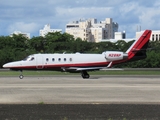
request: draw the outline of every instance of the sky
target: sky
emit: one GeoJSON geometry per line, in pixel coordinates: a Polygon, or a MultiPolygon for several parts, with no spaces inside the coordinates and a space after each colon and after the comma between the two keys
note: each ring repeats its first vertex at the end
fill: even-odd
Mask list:
{"type": "Polygon", "coordinates": [[[134,38],[138,27],[141,30],[149,29],[154,30],[160,30],[160,0],[103,0],[0,0],[0,36],[6,36],[15,31],[19,31],[29,33],[31,34],[31,37],[35,36],[39,36],[39,30],[44,28],[44,24],[50,24],[51,29],[62,29],[63,32],[65,32],[65,25],[72,21],[76,21],[82,19],[96,18],[99,21],[103,21],[107,18],[112,18],[113,22],[117,22],[119,25],[118,31],[126,31],[127,38],[134,38]]]}

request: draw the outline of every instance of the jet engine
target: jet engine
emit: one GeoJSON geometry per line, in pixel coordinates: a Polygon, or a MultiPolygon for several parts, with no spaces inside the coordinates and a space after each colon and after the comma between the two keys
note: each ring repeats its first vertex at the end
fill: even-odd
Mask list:
{"type": "Polygon", "coordinates": [[[105,52],[104,52],[106,60],[108,61],[112,61],[123,60],[128,58],[128,54],[126,53],[121,52],[117,51],[107,51],[105,52]]]}

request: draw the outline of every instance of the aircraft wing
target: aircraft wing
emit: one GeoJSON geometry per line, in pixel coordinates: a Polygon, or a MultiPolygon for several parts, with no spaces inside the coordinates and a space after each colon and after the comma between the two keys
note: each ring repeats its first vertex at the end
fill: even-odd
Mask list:
{"type": "MultiPolygon", "coordinates": [[[[106,68],[106,67],[70,67],[68,68],[62,68],[64,72],[65,71],[76,71],[74,72],[83,71],[91,71],[98,70],[106,68]]],[[[108,65],[107,68],[111,68],[112,67],[112,63],[111,61],[108,65]]]]}
{"type": "Polygon", "coordinates": [[[105,67],[71,67],[67,68],[62,68],[63,70],[68,71],[76,71],[74,72],[78,71],[76,72],[81,71],[91,71],[103,69],[105,67]]]}

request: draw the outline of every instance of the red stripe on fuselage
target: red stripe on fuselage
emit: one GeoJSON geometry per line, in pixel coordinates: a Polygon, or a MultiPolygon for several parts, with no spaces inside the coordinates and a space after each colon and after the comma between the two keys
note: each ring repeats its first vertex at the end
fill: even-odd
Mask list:
{"type": "Polygon", "coordinates": [[[49,64],[41,65],[35,66],[37,65],[27,66],[19,66],[9,67],[12,69],[21,69],[19,70],[24,69],[24,70],[27,69],[25,70],[30,69],[37,69],[38,66],[40,68],[52,70],[53,68],[53,70],[59,68],[60,68],[64,67],[62,68],[67,67],[65,68],[74,67],[80,67],[78,68],[82,67],[86,68],[84,67],[104,67],[108,65],[110,63],[108,62],[98,62],[96,63],[82,63],[68,64],[49,64]]]}

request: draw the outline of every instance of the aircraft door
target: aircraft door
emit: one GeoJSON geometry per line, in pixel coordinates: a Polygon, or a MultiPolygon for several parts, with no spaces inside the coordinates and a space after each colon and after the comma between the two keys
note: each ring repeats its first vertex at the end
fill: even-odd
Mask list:
{"type": "Polygon", "coordinates": [[[37,56],[36,61],[36,68],[39,69],[43,69],[44,67],[43,57],[41,56],[37,56]]]}

